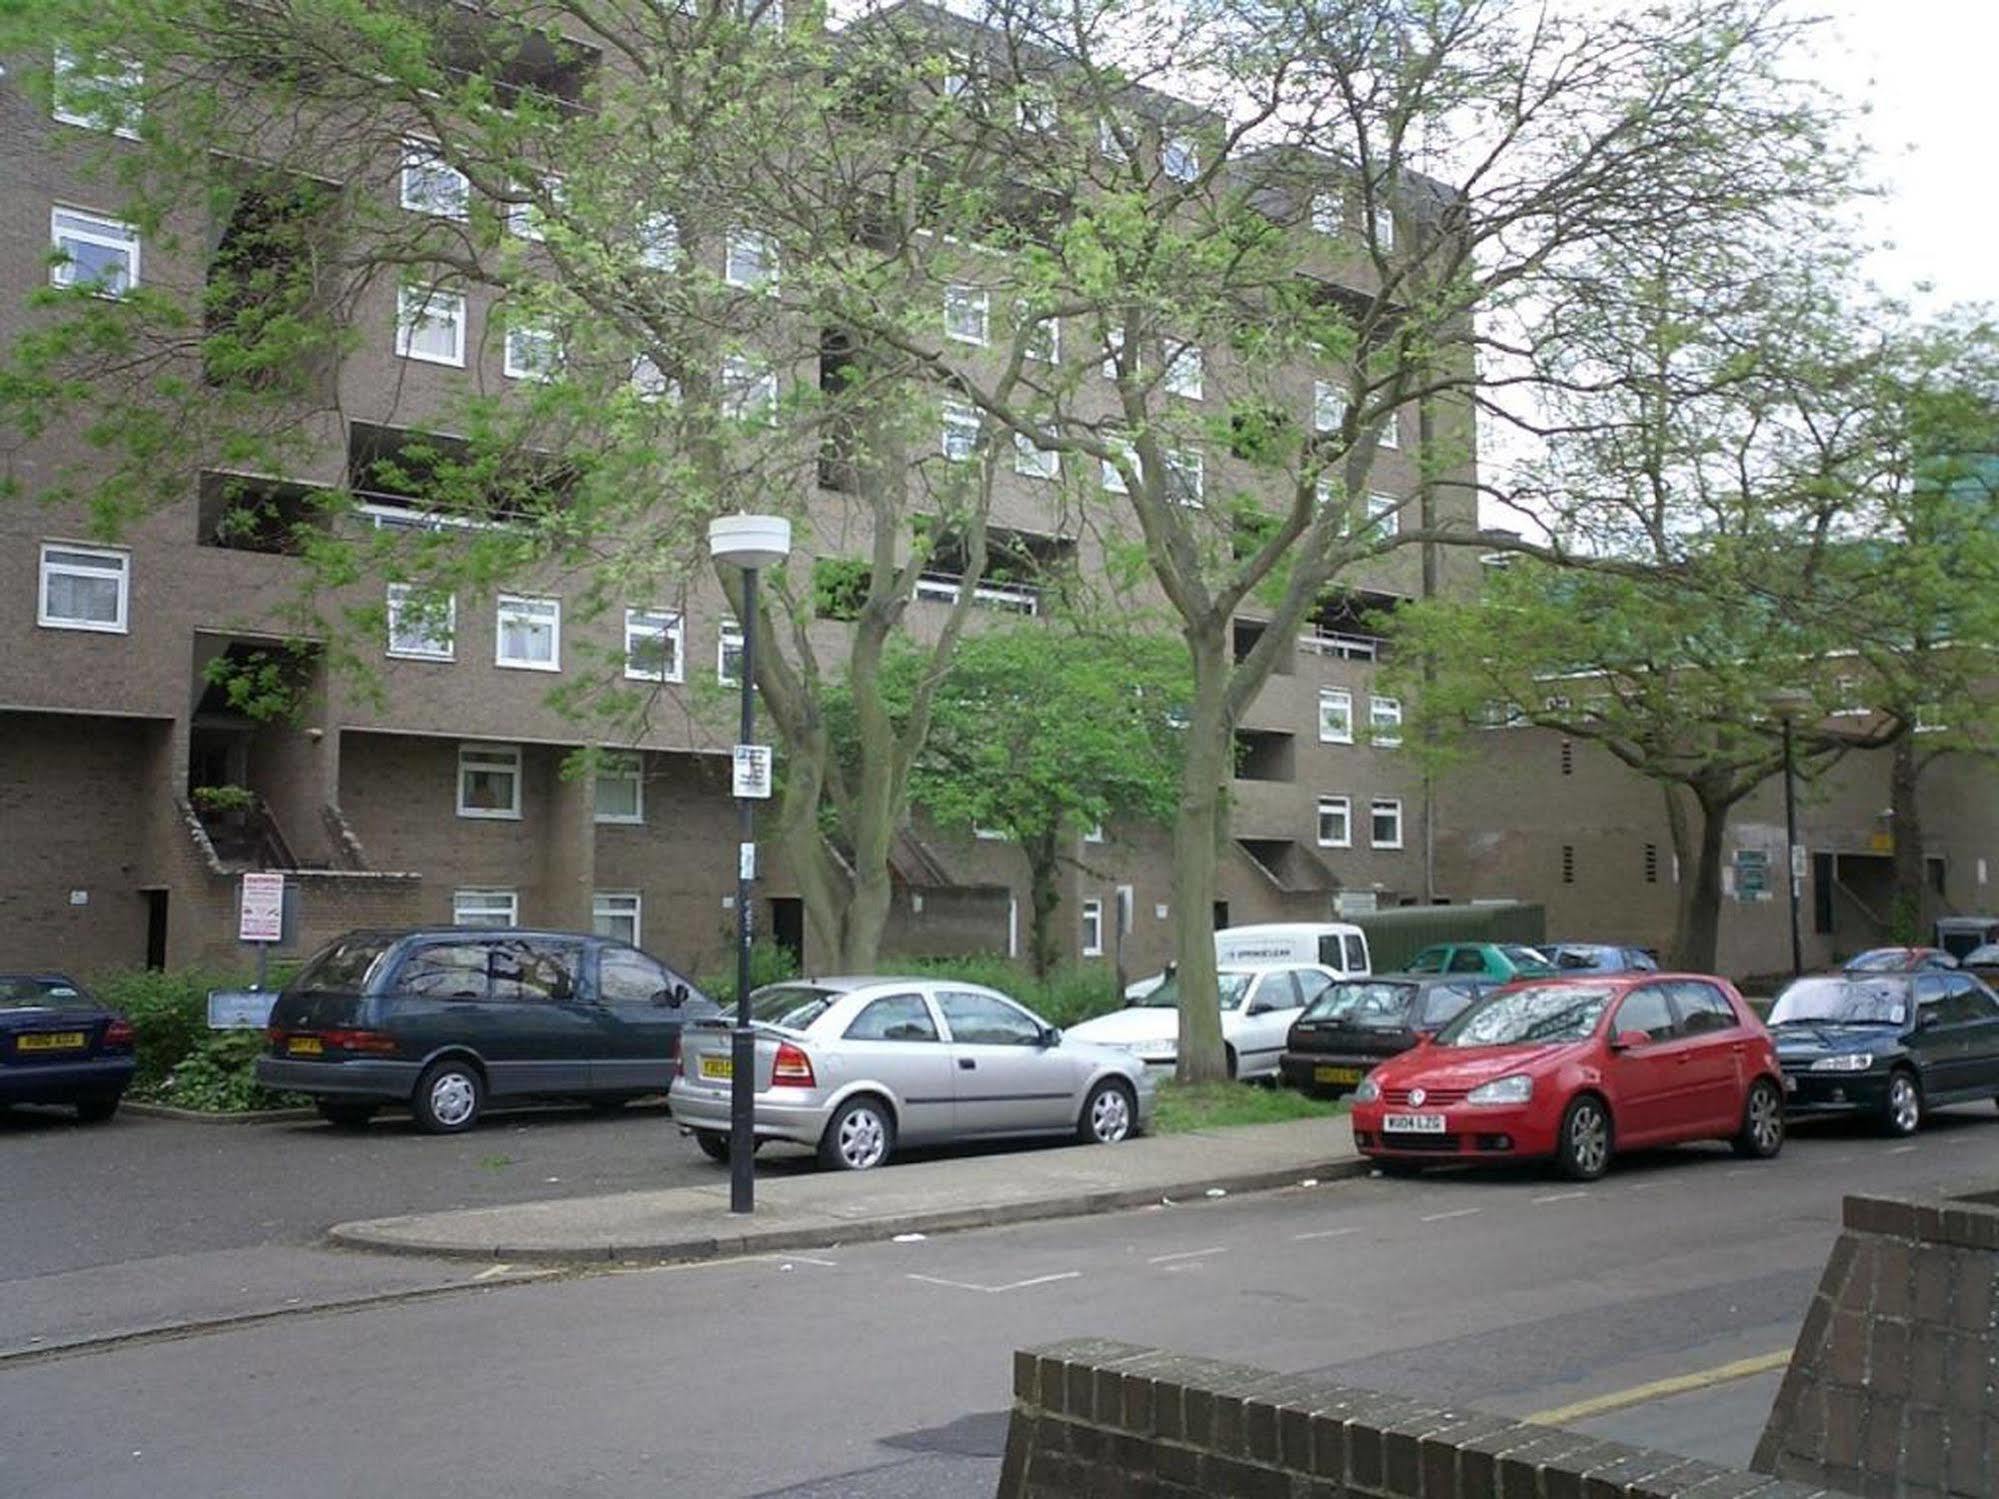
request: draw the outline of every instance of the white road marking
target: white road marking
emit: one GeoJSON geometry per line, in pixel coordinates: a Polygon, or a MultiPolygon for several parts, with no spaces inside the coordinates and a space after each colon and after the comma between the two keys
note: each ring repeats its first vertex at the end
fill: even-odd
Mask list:
{"type": "Polygon", "coordinates": [[[1760,1168],[1748,1167],[1741,1168],[1732,1168],[1725,1171],[1724,1175],[1730,1177],[1735,1177],[1750,1174],[1760,1168]]]}
{"type": "Polygon", "coordinates": [[[985,1294],[994,1294],[1079,1278],[1083,1272],[1073,1271],[1040,1276],[998,1286],[984,1286],[920,1274],[910,1274],[905,1278],[943,1287],[985,1294]]]}
{"type": "Polygon", "coordinates": [[[1917,1145],[1910,1144],[1891,1148],[1885,1153],[1891,1155],[1897,1155],[1911,1153],[1918,1149],[1917,1145]]]}
{"type": "Polygon", "coordinates": [[[837,1262],[828,1259],[802,1254],[768,1254],[758,1257],[766,1261],[787,1263],[798,1262],[824,1267],[837,1267],[837,1262]]]}
{"type": "Polygon", "coordinates": [[[1198,1250],[1179,1252],[1153,1257],[1148,1260],[1148,1264],[1162,1264],[1170,1262],[1205,1257],[1227,1252],[1227,1246],[1217,1246],[1198,1250]]]}
{"type": "Polygon", "coordinates": [[[1579,1190],[1551,1194],[1535,1197],[1530,1200],[1532,1204],[1544,1204],[1583,1199],[1589,1196],[1588,1192],[1579,1190]]]}
{"type": "Polygon", "coordinates": [[[1333,1229],[1307,1232],[1293,1235],[1293,1242],[1312,1241],[1349,1235],[1359,1231],[1357,1227],[1345,1227],[1333,1229]]]}
{"type": "Polygon", "coordinates": [[[509,1264],[502,1263],[493,1266],[480,1272],[471,1278],[474,1282],[481,1282],[491,1280],[509,1272],[513,1267],[509,1264]]]}
{"type": "Polygon", "coordinates": [[[1475,1215],[1483,1211],[1482,1208],[1473,1207],[1425,1216],[1418,1220],[1425,1223],[1435,1222],[1475,1215]]]}

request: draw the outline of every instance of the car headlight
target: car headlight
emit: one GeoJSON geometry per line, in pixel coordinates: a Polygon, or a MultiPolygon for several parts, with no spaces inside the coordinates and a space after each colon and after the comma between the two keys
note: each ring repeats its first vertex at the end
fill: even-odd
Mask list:
{"type": "Polygon", "coordinates": [[[1380,1100],[1380,1090],[1377,1084],[1370,1078],[1364,1078],[1357,1087],[1354,1096],[1354,1101],[1358,1103],[1370,1103],[1380,1100]]]}
{"type": "Polygon", "coordinates": [[[1823,1057],[1813,1062],[1809,1070],[1816,1073],[1841,1073],[1865,1071],[1872,1065],[1874,1058],[1870,1053],[1858,1053],[1823,1057]]]}
{"type": "Polygon", "coordinates": [[[1532,1098],[1533,1084],[1531,1077],[1523,1075],[1513,1075],[1498,1079],[1475,1088],[1467,1096],[1467,1103],[1475,1105],[1519,1104],[1528,1102],[1532,1098]]]}

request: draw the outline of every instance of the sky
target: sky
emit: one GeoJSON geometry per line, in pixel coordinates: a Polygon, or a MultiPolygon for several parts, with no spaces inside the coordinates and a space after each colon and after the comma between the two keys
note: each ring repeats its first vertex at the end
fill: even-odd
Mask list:
{"type": "Polygon", "coordinates": [[[1827,15],[1830,27],[1814,46],[1813,73],[1854,107],[1869,109],[1859,126],[1875,157],[1872,169],[1888,196],[1863,210],[1862,230],[1869,238],[1893,242],[1871,260],[1869,270],[1885,292],[1910,298],[1920,310],[1939,310],[1953,302],[1999,301],[1999,199],[1991,192],[1995,138],[1991,123],[1994,63],[1999,57],[1999,4],[1984,0],[1809,0],[1802,12],[1827,15]],[[1918,291],[1924,281],[1935,283],[1933,292],[1918,291]]]}

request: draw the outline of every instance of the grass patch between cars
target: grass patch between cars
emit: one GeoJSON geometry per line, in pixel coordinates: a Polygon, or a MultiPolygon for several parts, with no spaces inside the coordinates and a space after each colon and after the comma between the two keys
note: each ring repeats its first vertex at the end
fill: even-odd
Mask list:
{"type": "Polygon", "coordinates": [[[1230,1082],[1189,1085],[1168,1079],[1160,1085],[1153,1125],[1155,1132],[1165,1134],[1228,1126],[1290,1122],[1297,1120],[1334,1117],[1347,1111],[1347,1100],[1316,1100],[1294,1089],[1230,1082]]]}

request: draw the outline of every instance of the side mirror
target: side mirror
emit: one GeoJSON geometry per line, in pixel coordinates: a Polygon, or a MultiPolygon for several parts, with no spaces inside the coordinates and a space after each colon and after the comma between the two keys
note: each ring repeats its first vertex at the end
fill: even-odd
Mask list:
{"type": "Polygon", "coordinates": [[[1618,1033],[1611,1039],[1610,1046],[1613,1051],[1623,1051],[1647,1045],[1651,1040],[1650,1034],[1640,1030],[1626,1030],[1618,1033]]]}
{"type": "Polygon", "coordinates": [[[1059,1027],[1047,1026],[1040,1032],[1039,1043],[1044,1049],[1059,1046],[1062,1039],[1062,1031],[1059,1027]]]}
{"type": "Polygon", "coordinates": [[[1933,1007],[1918,1009],[1915,1029],[1919,1032],[1934,1028],[1941,1023],[1941,1018],[1937,1010],[1933,1007]]]}
{"type": "Polygon", "coordinates": [[[1419,1047],[1431,1044],[1435,1039],[1437,1032],[1437,1028],[1419,1028],[1414,1031],[1415,1045],[1419,1047]]]}
{"type": "Polygon", "coordinates": [[[1249,1016],[1258,1016],[1269,1013],[1274,1010],[1276,1006],[1260,1000],[1251,1003],[1245,1012],[1249,1016]]]}

